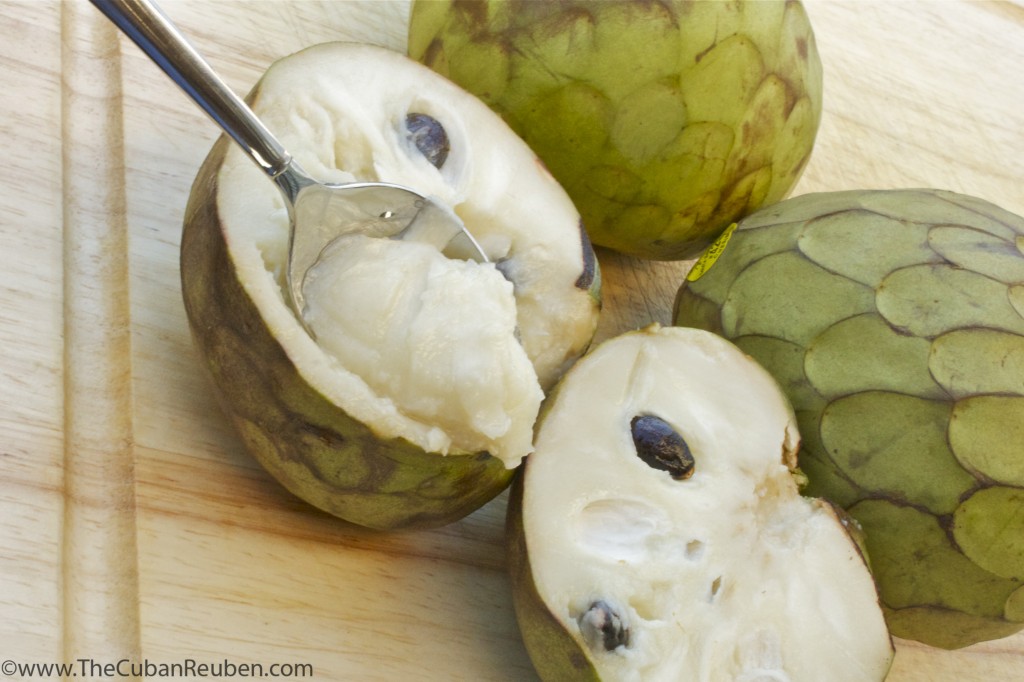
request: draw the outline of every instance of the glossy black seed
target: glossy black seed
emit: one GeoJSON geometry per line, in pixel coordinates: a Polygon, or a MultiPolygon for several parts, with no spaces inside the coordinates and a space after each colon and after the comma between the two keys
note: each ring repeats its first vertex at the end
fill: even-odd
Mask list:
{"type": "Polygon", "coordinates": [[[588,646],[594,649],[602,648],[606,651],[612,651],[618,647],[628,645],[629,639],[629,630],[622,618],[608,603],[601,599],[592,603],[587,610],[579,617],[578,622],[581,633],[588,646]]]}
{"type": "Polygon", "coordinates": [[[581,234],[582,252],[582,261],[583,267],[580,275],[575,282],[575,286],[580,289],[587,290],[591,287],[597,274],[598,266],[595,253],[588,235],[581,220],[578,226],[581,234]]]}
{"type": "Polygon", "coordinates": [[[515,292],[515,287],[516,283],[514,275],[516,264],[513,259],[505,257],[507,258],[501,258],[495,261],[495,269],[499,271],[507,281],[512,282],[515,292]]]}
{"type": "Polygon", "coordinates": [[[426,114],[418,113],[409,113],[406,117],[406,124],[407,138],[432,165],[439,169],[444,165],[450,151],[450,142],[444,127],[434,118],[426,114]]]}
{"type": "Polygon", "coordinates": [[[666,471],[676,480],[684,480],[693,475],[695,461],[685,440],[669,424],[659,417],[652,415],[636,415],[631,422],[632,436],[639,458],[653,468],[666,471]]]}

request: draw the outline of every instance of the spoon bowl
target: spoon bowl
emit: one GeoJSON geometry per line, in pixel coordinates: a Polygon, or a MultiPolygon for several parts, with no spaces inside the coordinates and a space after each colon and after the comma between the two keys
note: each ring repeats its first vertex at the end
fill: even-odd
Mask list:
{"type": "Polygon", "coordinates": [[[291,225],[288,265],[286,274],[288,294],[293,309],[304,323],[301,312],[305,310],[303,287],[308,272],[317,263],[326,246],[345,234],[358,233],[381,238],[406,239],[431,244],[450,257],[488,262],[481,248],[452,211],[436,201],[400,185],[375,182],[336,184],[320,183],[311,179],[293,162],[275,180],[286,199],[291,225]]]}
{"type": "Polygon", "coordinates": [[[432,244],[450,257],[487,262],[486,255],[455,213],[432,198],[424,196],[410,188],[386,182],[320,183],[305,172],[242,99],[229,89],[171,21],[151,0],[91,0],[114,24],[134,42],[232,138],[279,188],[287,206],[290,224],[285,298],[303,327],[312,335],[304,317],[303,284],[308,273],[328,245],[345,234],[361,233],[384,238],[410,239],[432,244]]]}

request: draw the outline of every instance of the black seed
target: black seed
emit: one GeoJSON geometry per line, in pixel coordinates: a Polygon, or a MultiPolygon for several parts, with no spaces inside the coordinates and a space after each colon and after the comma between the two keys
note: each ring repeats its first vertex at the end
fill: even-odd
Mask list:
{"type": "Polygon", "coordinates": [[[447,159],[450,149],[450,142],[444,127],[434,118],[428,115],[419,113],[409,113],[406,117],[406,123],[407,137],[431,164],[440,169],[447,159]]]}
{"type": "Polygon", "coordinates": [[[512,282],[515,292],[515,287],[516,283],[512,273],[514,266],[514,264],[511,258],[500,258],[495,263],[495,269],[499,271],[507,281],[512,282]]]}
{"type": "Polygon", "coordinates": [[[601,599],[592,603],[586,612],[581,615],[578,620],[579,627],[584,639],[591,648],[602,648],[607,651],[612,651],[618,647],[628,645],[629,639],[629,630],[623,620],[609,604],[601,599]]]}
{"type": "Polygon", "coordinates": [[[588,290],[592,285],[597,273],[597,265],[596,256],[589,237],[581,220],[578,226],[581,234],[582,252],[582,272],[575,282],[576,287],[583,290],[588,290]]]}
{"type": "Polygon", "coordinates": [[[636,415],[631,422],[632,435],[638,457],[653,468],[666,471],[676,480],[685,480],[693,474],[695,463],[689,448],[685,441],[669,424],[659,417],[651,415],[636,415]]]}

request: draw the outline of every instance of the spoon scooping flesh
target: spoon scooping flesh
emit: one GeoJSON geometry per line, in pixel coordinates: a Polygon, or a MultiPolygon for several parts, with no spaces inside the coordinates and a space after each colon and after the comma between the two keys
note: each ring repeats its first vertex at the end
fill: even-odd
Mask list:
{"type": "Polygon", "coordinates": [[[450,257],[488,262],[486,255],[452,210],[432,199],[400,185],[382,182],[366,182],[335,184],[318,182],[303,171],[281,144],[241,98],[231,91],[162,11],[151,0],[90,0],[94,5],[134,42],[222,128],[277,185],[287,206],[290,223],[286,300],[306,330],[313,335],[302,315],[305,307],[303,285],[307,273],[316,263],[326,247],[343,234],[363,233],[378,237],[409,239],[433,244],[450,257]]]}

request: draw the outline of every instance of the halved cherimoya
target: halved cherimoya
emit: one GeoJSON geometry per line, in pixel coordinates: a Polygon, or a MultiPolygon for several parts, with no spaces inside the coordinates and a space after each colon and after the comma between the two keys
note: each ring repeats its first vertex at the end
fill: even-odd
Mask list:
{"type": "Polygon", "coordinates": [[[796,461],[799,439],[793,412],[774,380],[756,363],[723,338],[701,330],[651,327],[604,341],[574,366],[555,390],[539,426],[536,446],[514,482],[509,507],[510,565],[517,618],[532,661],[544,680],[735,682],[866,682],[884,679],[894,651],[867,563],[843,518],[829,503],[798,494],[796,461]]]}
{"type": "Polygon", "coordinates": [[[306,333],[283,299],[288,217],[277,189],[243,153],[222,137],[214,146],[193,183],[181,247],[181,273],[185,303],[194,338],[212,373],[223,406],[248,449],[284,486],[313,505],[352,522],[376,528],[442,525],[475,510],[506,487],[515,468],[532,447],[534,423],[545,391],[590,344],[600,307],[597,264],[573,204],[528,147],[487,107],[437,74],[397,53],[369,45],[332,43],[314,46],[273,63],[248,97],[251,106],[310,175],[327,182],[383,181],[407,186],[453,210],[476,238],[492,263],[451,259],[429,244],[356,235],[343,237],[327,248],[307,279],[305,316],[317,338],[306,333]]]}

